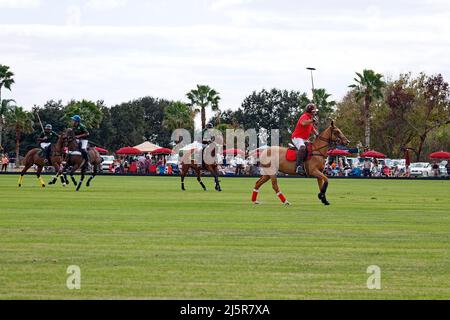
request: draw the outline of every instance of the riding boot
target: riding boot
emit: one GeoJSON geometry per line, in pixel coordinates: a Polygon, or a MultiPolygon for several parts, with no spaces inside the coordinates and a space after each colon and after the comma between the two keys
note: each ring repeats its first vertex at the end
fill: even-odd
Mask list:
{"type": "Polygon", "coordinates": [[[298,148],[297,154],[296,165],[296,173],[300,175],[304,175],[305,173],[303,162],[305,155],[306,151],[306,147],[305,146],[301,146],[299,150],[298,148]]]}
{"type": "Polygon", "coordinates": [[[84,149],[81,150],[81,151],[83,159],[85,160],[85,165],[87,165],[89,161],[88,160],[88,154],[86,150],[84,149]]]}

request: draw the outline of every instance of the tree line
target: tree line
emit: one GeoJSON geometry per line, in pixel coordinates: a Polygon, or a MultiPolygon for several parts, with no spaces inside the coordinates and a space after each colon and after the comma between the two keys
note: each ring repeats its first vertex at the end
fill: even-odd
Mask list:
{"type": "Polygon", "coordinates": [[[73,100],[64,104],[61,100],[50,100],[41,106],[34,106],[31,111],[27,111],[13,100],[1,98],[2,89],[12,90],[15,82],[13,73],[8,66],[0,65],[0,145],[3,150],[23,155],[30,149],[37,146],[36,139],[41,132],[40,122],[52,124],[55,131],[62,132],[69,124],[71,115],[79,114],[91,132],[90,139],[94,144],[113,151],[125,146],[133,146],[147,140],[165,147],[171,147],[171,133],[178,128],[185,128],[193,133],[195,116],[200,112],[202,130],[207,125],[206,111],[209,107],[215,115],[208,121],[216,128],[223,131],[230,128],[251,129],[280,129],[280,144],[285,145],[290,142],[290,135],[308,103],[313,102],[319,106],[319,130],[324,129],[332,118],[354,144],[363,149],[372,148],[387,154],[391,157],[401,157],[404,148],[412,148],[417,160],[424,160],[427,153],[441,149],[450,150],[450,92],[449,85],[440,74],[430,76],[422,73],[415,77],[410,74],[402,74],[396,79],[384,79],[383,75],[370,70],[357,73],[346,95],[338,102],[331,99],[331,95],[323,88],[313,90],[312,100],[305,92],[275,89],[255,91],[245,98],[239,108],[222,110],[220,106],[220,93],[206,85],[200,85],[186,94],[186,101],[173,101],[151,97],[145,97],[107,107],[103,101],[73,100]]]}

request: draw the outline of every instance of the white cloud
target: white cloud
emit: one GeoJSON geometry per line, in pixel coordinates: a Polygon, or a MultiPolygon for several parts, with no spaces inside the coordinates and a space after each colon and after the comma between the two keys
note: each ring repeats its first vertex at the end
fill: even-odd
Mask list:
{"type": "Polygon", "coordinates": [[[244,5],[249,4],[255,1],[256,0],[215,0],[210,4],[210,9],[214,11],[219,11],[224,10],[230,8],[242,7],[244,5]]]}
{"type": "Polygon", "coordinates": [[[87,7],[92,9],[99,10],[111,9],[115,9],[126,6],[127,4],[127,0],[89,0],[86,4],[87,7]]]}
{"type": "Polygon", "coordinates": [[[66,10],[66,15],[67,13],[66,20],[66,25],[69,26],[80,26],[81,24],[81,9],[77,6],[69,6],[66,10]]]}
{"type": "Polygon", "coordinates": [[[40,6],[42,1],[38,0],[0,0],[0,8],[36,8],[40,6]]]}
{"type": "Polygon", "coordinates": [[[362,5],[335,13],[329,11],[313,14],[298,7],[287,8],[279,3],[265,6],[268,2],[243,0],[193,1],[192,7],[184,2],[171,1],[171,6],[159,6],[157,11],[148,10],[141,17],[135,2],[129,1],[126,14],[119,10],[110,10],[108,14],[94,15],[90,11],[125,5],[125,1],[89,1],[91,7],[87,7],[87,0],[79,1],[65,13],[69,25],[63,26],[60,20],[48,22],[53,24],[10,24],[12,20],[0,26],[0,62],[11,66],[17,76],[13,92],[5,92],[27,107],[51,98],[69,99],[74,98],[103,99],[110,105],[145,95],[185,100],[185,93],[199,83],[208,83],[222,94],[222,107],[238,107],[245,96],[254,90],[273,87],[309,91],[310,79],[305,67],[309,65],[318,68],[314,75],[317,86],[324,87],[338,100],[346,91],[355,71],[371,67],[378,72],[395,75],[405,71],[434,73],[441,72],[450,81],[450,64],[447,56],[450,51],[450,21],[446,8],[427,12],[417,10],[408,16],[390,10],[384,5],[370,6],[362,5]],[[45,74],[45,78],[35,81],[38,74],[45,74]]]}

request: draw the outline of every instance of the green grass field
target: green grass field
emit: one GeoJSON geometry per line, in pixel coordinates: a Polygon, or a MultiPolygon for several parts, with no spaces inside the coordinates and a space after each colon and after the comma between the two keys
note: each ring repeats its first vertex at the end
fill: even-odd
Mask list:
{"type": "Polygon", "coordinates": [[[311,179],[280,179],[280,186],[293,206],[283,207],[268,183],[260,193],[261,206],[251,205],[250,198],[255,179],[222,179],[223,193],[213,191],[213,179],[205,178],[209,192],[203,192],[194,178],[187,178],[187,192],[180,191],[178,177],[97,177],[92,187],[75,193],[72,186],[65,189],[58,185],[41,189],[34,176],[26,176],[22,189],[16,187],[17,176],[2,175],[0,182],[0,299],[298,299],[450,299],[450,181],[331,180],[328,195],[332,206],[324,207],[317,198],[317,182],[311,179]],[[367,290],[367,270],[371,264],[381,267],[382,290],[367,290]],[[68,265],[78,265],[81,269],[81,290],[69,290],[66,286],[68,265]]]}

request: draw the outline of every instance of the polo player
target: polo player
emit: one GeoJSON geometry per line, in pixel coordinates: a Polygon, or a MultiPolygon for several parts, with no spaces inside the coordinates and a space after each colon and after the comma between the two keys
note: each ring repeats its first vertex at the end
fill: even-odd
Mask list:
{"type": "Polygon", "coordinates": [[[75,116],[71,117],[72,121],[72,128],[74,132],[75,136],[80,147],[83,159],[87,162],[88,162],[88,154],[87,150],[88,144],[88,140],[86,139],[89,135],[89,133],[86,127],[86,126],[81,123],[81,117],[78,115],[73,115],[75,116]]]}
{"type": "Polygon", "coordinates": [[[50,164],[51,164],[51,144],[56,143],[59,137],[57,133],[52,129],[52,125],[50,124],[46,124],[44,130],[40,135],[37,140],[40,144],[41,149],[44,151],[45,159],[45,163],[50,164]]]}
{"type": "Polygon", "coordinates": [[[291,137],[292,141],[297,149],[296,173],[304,176],[305,172],[303,163],[306,152],[306,145],[305,143],[309,138],[317,122],[316,113],[317,115],[317,108],[315,104],[310,103],[306,106],[305,111],[301,116],[298,121],[295,129],[291,137]]]}

